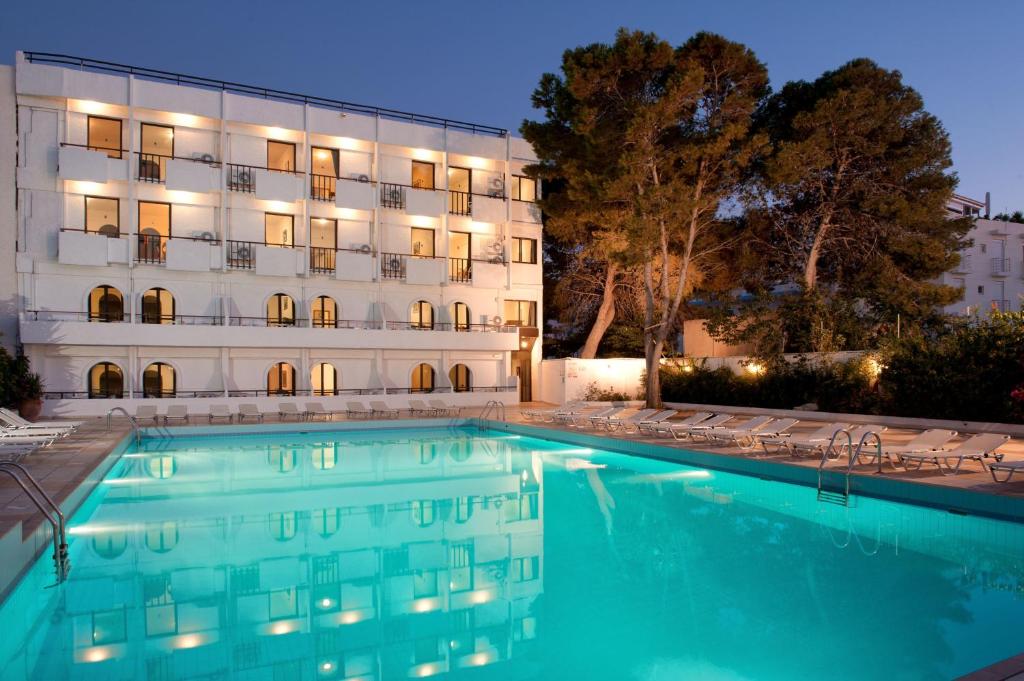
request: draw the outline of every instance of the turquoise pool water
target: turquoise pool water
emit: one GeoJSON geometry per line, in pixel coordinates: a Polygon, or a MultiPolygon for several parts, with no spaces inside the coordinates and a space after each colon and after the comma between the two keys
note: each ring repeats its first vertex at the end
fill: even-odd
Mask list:
{"type": "Polygon", "coordinates": [[[3,681],[27,679],[175,680],[186,679],[308,680],[421,678],[642,680],[947,679],[1024,651],[1024,526],[857,497],[852,508],[818,503],[813,489],[492,432],[378,431],[151,440],[128,452],[71,523],[73,567],[69,581],[55,589],[45,556],[0,608],[0,662],[3,681]]]}

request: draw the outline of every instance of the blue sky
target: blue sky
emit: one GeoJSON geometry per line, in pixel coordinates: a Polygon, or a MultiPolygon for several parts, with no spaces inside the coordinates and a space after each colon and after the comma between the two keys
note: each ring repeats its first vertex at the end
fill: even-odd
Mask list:
{"type": "Polygon", "coordinates": [[[528,98],[542,72],[557,69],[564,48],[611,39],[619,26],[653,31],[677,45],[698,30],[711,30],[749,45],[768,66],[774,86],[799,78],[810,79],[855,57],[866,57],[903,72],[905,80],[923,94],[927,108],[941,119],[951,134],[961,193],[979,197],[991,190],[994,210],[1024,209],[1024,57],[1018,43],[1024,20],[1024,1],[989,0],[973,3],[944,0],[723,0],[642,2],[635,0],[460,2],[359,2],[178,1],[174,2],[9,2],[0,6],[0,62],[12,63],[15,49],[59,52],[266,86],[517,129],[522,118],[534,115],[528,98]]]}

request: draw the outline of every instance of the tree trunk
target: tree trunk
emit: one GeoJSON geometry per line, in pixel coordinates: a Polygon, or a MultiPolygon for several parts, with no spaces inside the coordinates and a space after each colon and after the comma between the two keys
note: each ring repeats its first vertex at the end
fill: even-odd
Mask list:
{"type": "Polygon", "coordinates": [[[811,291],[816,288],[817,278],[817,267],[823,248],[825,237],[830,227],[830,218],[823,218],[820,222],[805,263],[803,279],[806,291],[811,291]]]}
{"type": "Polygon", "coordinates": [[[606,274],[601,303],[595,320],[588,335],[587,339],[580,353],[580,357],[584,359],[591,359],[595,358],[601,341],[607,330],[613,322],[615,317],[615,281],[619,271],[618,264],[609,262],[606,269],[606,274]]]}
{"type": "Polygon", "coordinates": [[[646,408],[660,408],[662,402],[660,382],[660,361],[663,349],[663,342],[652,337],[651,342],[647,343],[646,360],[647,383],[646,386],[646,408]]]}

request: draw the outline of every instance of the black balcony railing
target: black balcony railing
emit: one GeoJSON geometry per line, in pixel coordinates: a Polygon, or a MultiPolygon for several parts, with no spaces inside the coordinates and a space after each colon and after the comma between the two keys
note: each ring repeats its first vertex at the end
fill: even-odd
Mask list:
{"type": "Polygon", "coordinates": [[[232,269],[241,269],[250,270],[255,268],[255,248],[258,244],[252,242],[228,240],[226,243],[227,247],[227,266],[232,269]]]}
{"type": "Polygon", "coordinates": [[[449,190],[449,213],[454,215],[467,216],[471,215],[472,211],[472,197],[470,192],[453,190],[449,190]]]}
{"type": "Polygon", "coordinates": [[[472,260],[464,258],[449,258],[449,281],[459,283],[472,283],[472,260]]]}
{"type": "Polygon", "coordinates": [[[324,247],[310,247],[310,272],[316,274],[334,274],[336,266],[336,249],[324,247]]]}
{"type": "Polygon", "coordinates": [[[166,160],[172,157],[164,155],[149,153],[139,153],[138,179],[143,182],[160,183],[164,182],[166,178],[166,160]]]}
{"type": "Polygon", "coordinates": [[[227,166],[227,185],[229,190],[250,193],[255,193],[255,168],[252,166],[228,163],[227,166]]]}
{"type": "Polygon", "coordinates": [[[380,183],[381,196],[380,198],[382,207],[396,209],[404,209],[406,205],[406,188],[402,185],[391,183],[384,183],[380,183]]]}
{"type": "Polygon", "coordinates": [[[138,249],[135,260],[140,263],[149,264],[161,264],[165,262],[166,258],[166,245],[168,237],[157,234],[145,234],[141,233],[137,235],[138,237],[138,249]]]}
{"type": "Polygon", "coordinates": [[[380,261],[381,265],[381,275],[383,279],[404,279],[406,275],[406,263],[408,256],[403,254],[391,253],[381,253],[380,261]]]}
{"type": "Polygon", "coordinates": [[[337,177],[326,175],[310,174],[311,183],[310,186],[312,199],[324,201],[334,201],[336,194],[337,177]]]}

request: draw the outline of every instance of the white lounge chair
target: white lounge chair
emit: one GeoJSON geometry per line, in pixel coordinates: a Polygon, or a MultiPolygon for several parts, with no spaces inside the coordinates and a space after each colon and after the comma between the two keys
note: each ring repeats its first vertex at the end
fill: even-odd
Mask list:
{"type": "Polygon", "coordinates": [[[986,459],[992,457],[998,462],[1002,459],[1002,455],[994,451],[1003,445],[1011,438],[1007,435],[992,433],[973,435],[967,440],[950,449],[914,452],[905,452],[899,455],[901,462],[906,470],[919,470],[926,463],[934,464],[943,475],[957,475],[965,459],[979,461],[984,469],[986,459]],[[911,468],[907,462],[916,462],[916,466],[911,468]]]}
{"type": "Polygon", "coordinates": [[[8,431],[0,432],[0,446],[15,445],[21,445],[48,446],[61,437],[61,435],[55,435],[51,433],[39,433],[30,435],[23,433],[12,434],[8,431]]]}
{"type": "MultiPolygon", "coordinates": [[[[775,418],[765,415],[751,417],[747,422],[731,427],[713,428],[703,432],[708,441],[720,444],[734,444],[745,449],[756,446],[755,434],[778,422],[775,418]]],[[[782,433],[789,427],[797,422],[795,419],[785,419],[780,425],[779,429],[782,433]],[[786,421],[792,421],[788,425],[786,421]]]]}
{"type": "Polygon", "coordinates": [[[655,436],[663,435],[667,437],[673,428],[684,429],[710,419],[714,414],[710,412],[696,412],[689,416],[677,421],[672,421],[665,419],[657,423],[650,424],[641,428],[641,433],[645,432],[655,436]]]}
{"type": "Polygon", "coordinates": [[[346,404],[346,416],[349,418],[367,418],[372,415],[372,411],[365,406],[362,402],[356,401],[348,401],[346,404]]]}
{"type": "Polygon", "coordinates": [[[323,420],[333,420],[333,412],[327,410],[321,402],[305,402],[305,410],[303,414],[304,418],[311,421],[319,418],[323,418],[323,420]]]}
{"type": "Polygon", "coordinates": [[[1010,462],[1004,461],[994,462],[989,464],[988,468],[994,482],[1001,483],[1010,483],[1016,471],[1024,470],[1024,461],[1014,461],[1010,462]],[[1005,476],[1001,478],[997,476],[997,472],[1005,473],[1005,476]]]}
{"type": "Polygon", "coordinates": [[[373,416],[381,415],[387,418],[397,418],[401,410],[389,407],[384,401],[378,400],[370,401],[370,406],[373,416]]]}
{"type": "Polygon", "coordinates": [[[436,398],[428,400],[428,404],[437,411],[438,415],[455,416],[457,417],[461,415],[461,407],[450,405],[439,399],[436,398]]]}
{"type": "Polygon", "coordinates": [[[284,420],[289,417],[294,417],[296,421],[302,420],[302,415],[295,403],[289,402],[280,402],[278,414],[280,420],[284,420]]]}
{"type": "Polygon", "coordinates": [[[556,415],[554,420],[568,425],[572,427],[578,426],[578,422],[586,422],[593,418],[600,418],[611,414],[617,409],[613,407],[599,407],[577,412],[567,412],[556,415]]]}
{"type": "Polygon", "coordinates": [[[792,455],[801,450],[816,452],[826,447],[835,433],[847,429],[849,424],[838,422],[823,425],[813,432],[803,435],[784,433],[777,435],[762,435],[758,439],[765,453],[769,454],[778,453],[785,449],[792,455]],[[769,447],[774,447],[774,451],[769,451],[769,447]]]}
{"type": "Polygon", "coordinates": [[[426,416],[437,415],[437,409],[429,406],[423,400],[415,399],[411,399],[408,401],[409,407],[408,411],[413,415],[426,416]]]}
{"type": "Polygon", "coordinates": [[[187,405],[178,404],[169,406],[166,413],[163,418],[165,425],[170,423],[172,421],[179,421],[183,423],[189,423],[190,417],[188,410],[187,405]]]}
{"type": "MultiPolygon", "coordinates": [[[[633,428],[633,431],[639,434],[644,434],[644,432],[653,429],[653,427],[672,418],[678,414],[677,410],[671,409],[667,409],[659,412],[645,419],[638,421],[633,428]]],[[[624,431],[629,432],[630,427],[626,426],[624,431]]]]}
{"type": "Polygon", "coordinates": [[[681,424],[674,424],[669,427],[668,433],[676,440],[681,440],[692,439],[695,435],[700,434],[717,427],[725,427],[725,424],[731,421],[735,418],[733,414],[720,413],[696,424],[681,426],[681,424]]]}
{"type": "Polygon", "coordinates": [[[32,429],[16,427],[2,427],[0,430],[0,437],[5,438],[15,437],[34,438],[43,438],[53,440],[63,438],[69,435],[72,431],[68,429],[34,428],[32,429]]]}
{"type": "Polygon", "coordinates": [[[158,413],[158,409],[156,405],[138,405],[136,408],[134,417],[136,421],[151,420],[154,424],[158,423],[159,416],[158,413]]]}
{"type": "Polygon", "coordinates": [[[586,406],[586,401],[578,400],[565,403],[558,407],[543,409],[529,409],[521,410],[520,414],[529,420],[538,419],[544,419],[559,413],[581,409],[586,406]]]}
{"type": "MultiPolygon", "coordinates": [[[[863,447],[853,453],[858,464],[862,463],[861,459],[865,459],[867,463],[872,463],[881,458],[886,459],[895,468],[900,461],[900,455],[907,453],[917,453],[940,449],[957,435],[957,431],[941,429],[929,429],[919,434],[906,444],[902,445],[896,445],[882,443],[880,447],[869,442],[863,447]]],[[[858,445],[860,438],[852,439],[854,448],[858,445]]]]}
{"type": "Polygon", "coordinates": [[[238,409],[238,422],[241,423],[250,418],[262,423],[264,417],[263,413],[259,409],[255,403],[240,403],[238,409]]]}
{"type": "Polygon", "coordinates": [[[23,432],[27,434],[43,432],[52,433],[62,433],[66,434],[72,432],[75,428],[62,426],[50,426],[38,424],[25,425],[21,423],[14,422],[14,420],[4,416],[0,416],[0,429],[11,431],[23,432]]]}
{"type": "Polygon", "coordinates": [[[604,420],[602,424],[605,428],[611,432],[621,428],[632,427],[640,422],[653,416],[660,411],[657,409],[648,409],[638,411],[626,416],[617,415],[604,420]]]}
{"type": "Polygon", "coordinates": [[[608,419],[616,417],[627,409],[625,406],[613,406],[609,411],[602,414],[589,416],[585,421],[581,420],[574,421],[578,427],[586,427],[586,422],[589,421],[591,427],[597,429],[606,424],[608,419]]]}
{"type": "Polygon", "coordinates": [[[61,429],[75,429],[84,422],[78,421],[40,421],[34,422],[26,420],[17,413],[7,408],[0,408],[0,414],[10,425],[28,428],[61,429]]]}
{"type": "Polygon", "coordinates": [[[234,419],[234,416],[227,405],[221,404],[214,404],[209,407],[208,419],[211,424],[217,419],[225,419],[228,423],[232,423],[234,419]]]}

